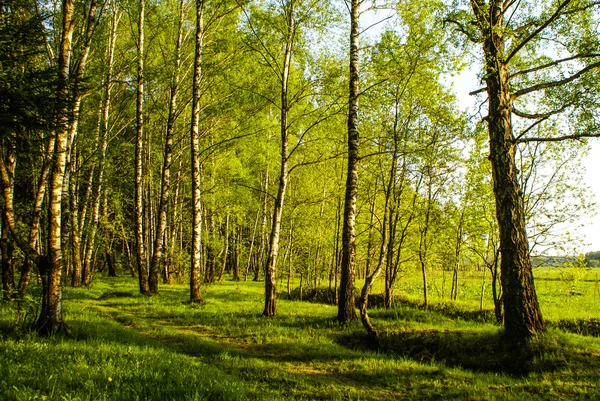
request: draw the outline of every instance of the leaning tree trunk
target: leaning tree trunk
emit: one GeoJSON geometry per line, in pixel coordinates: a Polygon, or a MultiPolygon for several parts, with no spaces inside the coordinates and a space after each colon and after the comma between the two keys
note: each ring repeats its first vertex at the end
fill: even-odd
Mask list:
{"type": "MultiPolygon", "coordinates": [[[[55,137],[52,134],[48,140],[45,157],[43,160],[39,179],[36,186],[34,204],[31,223],[28,240],[28,247],[33,250],[37,250],[39,238],[40,223],[47,187],[47,183],[50,172],[52,155],[54,148],[55,137]]],[[[32,262],[31,258],[26,258],[23,263],[19,285],[19,297],[24,298],[26,294],[29,283],[31,272],[32,262]]]]}
{"type": "Polygon", "coordinates": [[[385,191],[385,199],[383,221],[381,229],[382,239],[377,266],[370,274],[366,274],[365,283],[362,288],[359,306],[361,321],[369,336],[377,337],[378,333],[372,324],[368,315],[368,297],[373,284],[378,277],[382,272],[385,260],[390,258],[388,243],[391,237],[392,231],[392,216],[390,204],[392,189],[395,184],[395,178],[397,167],[397,152],[395,147],[392,157],[388,182],[384,187],[385,191]],[[390,227],[388,236],[388,226],[390,227]]]}
{"type": "Polygon", "coordinates": [[[63,268],[63,261],[61,245],[61,207],[69,133],[68,120],[68,98],[69,64],[72,47],[72,39],[74,27],[74,0],[63,0],[63,17],[62,30],[58,60],[58,79],[57,102],[58,106],[57,125],[53,165],[50,180],[49,205],[48,253],[46,263],[40,263],[39,267],[42,278],[42,291],[43,295],[41,309],[36,325],[37,332],[46,335],[67,330],[62,314],[62,285],[61,280],[63,268]]]}
{"type": "Polygon", "coordinates": [[[351,25],[350,34],[350,64],[348,124],[348,163],[342,236],[342,259],[337,321],[342,324],[356,319],[354,288],[354,279],[356,259],[355,226],[357,193],[358,195],[359,142],[358,119],[359,85],[358,53],[359,49],[359,0],[352,0],[350,21],[351,25]]]}
{"type": "Polygon", "coordinates": [[[144,120],[143,116],[144,72],[144,18],[145,0],[140,0],[138,32],[138,66],[137,89],[136,105],[137,109],[136,116],[136,124],[137,130],[135,154],[135,189],[134,228],[136,241],[137,267],[139,280],[140,292],[145,295],[150,295],[149,281],[146,259],[147,260],[144,234],[143,230],[144,220],[144,214],[143,207],[144,203],[143,194],[143,136],[144,120]]]}
{"type": "Polygon", "coordinates": [[[203,40],[204,33],[203,24],[203,0],[196,0],[196,26],[195,51],[193,81],[193,92],[191,126],[191,146],[192,180],[192,242],[190,276],[190,302],[195,303],[203,303],[204,301],[200,293],[201,273],[201,231],[202,219],[200,178],[201,180],[200,140],[199,123],[201,88],[203,40]]]}
{"type": "Polygon", "coordinates": [[[529,246],[525,228],[524,205],[523,197],[517,177],[518,172],[515,161],[515,152],[516,142],[513,134],[511,121],[512,101],[510,89],[510,78],[507,66],[504,62],[504,53],[505,45],[502,31],[503,21],[503,11],[499,0],[492,1],[489,15],[483,15],[478,1],[472,0],[474,10],[479,19],[482,30],[486,32],[484,44],[486,87],[488,95],[488,124],[491,162],[496,204],[496,213],[499,227],[501,260],[500,264],[501,282],[503,293],[505,334],[508,341],[515,343],[522,342],[545,328],[535,289],[531,262],[529,255],[529,246]],[[489,24],[488,17],[493,23],[492,29],[484,28],[484,24],[489,24]]]}

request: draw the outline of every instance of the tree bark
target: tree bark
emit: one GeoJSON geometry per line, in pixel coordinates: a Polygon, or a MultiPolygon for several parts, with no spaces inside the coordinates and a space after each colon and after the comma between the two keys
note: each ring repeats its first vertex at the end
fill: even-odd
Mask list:
{"type": "MultiPolygon", "coordinates": [[[[92,261],[92,256],[95,250],[95,244],[98,226],[100,219],[100,209],[101,199],[103,192],[103,180],[108,142],[109,120],[111,104],[112,78],[114,62],[114,53],[117,35],[117,30],[121,14],[118,10],[114,10],[111,21],[111,26],[107,46],[108,54],[106,62],[107,69],[104,79],[104,90],[100,112],[100,119],[99,124],[97,158],[98,162],[96,168],[95,181],[92,181],[92,193],[93,193],[90,218],[87,224],[86,243],[84,250],[82,264],[82,283],[86,286],[91,286],[93,270],[92,261]]],[[[78,238],[75,242],[79,242],[78,238]]]]}
{"type": "Polygon", "coordinates": [[[425,219],[422,227],[420,231],[419,248],[418,255],[421,268],[423,287],[423,304],[426,308],[428,305],[428,282],[427,278],[428,256],[429,245],[428,240],[432,204],[433,202],[433,177],[431,171],[431,167],[426,167],[430,170],[429,173],[428,189],[426,202],[425,219]]]}
{"type": "Polygon", "coordinates": [[[71,278],[71,285],[74,287],[80,287],[82,280],[81,242],[81,236],[82,228],[80,224],[79,215],[78,186],[75,171],[79,168],[78,157],[76,149],[73,148],[75,161],[71,166],[71,173],[73,177],[70,181],[70,203],[72,227],[70,231],[72,252],[72,262],[73,268],[71,278]]]}
{"type": "Polygon", "coordinates": [[[7,225],[5,217],[2,217],[1,236],[0,240],[1,260],[3,298],[3,300],[8,301],[12,299],[15,288],[13,257],[13,253],[14,247],[12,243],[9,239],[7,225]]]}
{"type": "Polygon", "coordinates": [[[227,265],[229,249],[229,213],[227,213],[226,218],[226,222],[224,234],[224,240],[223,257],[218,279],[217,281],[220,282],[224,279],[223,278],[227,265]]]}
{"type": "MultiPolygon", "coordinates": [[[[214,212],[211,210],[206,210],[208,215],[207,217],[208,240],[206,244],[206,265],[204,279],[204,283],[209,284],[214,282],[215,271],[217,255],[215,247],[215,223],[214,212]]],[[[206,209],[208,209],[205,205],[206,209]]]]}
{"type": "Polygon", "coordinates": [[[202,223],[201,194],[200,179],[201,181],[200,139],[199,125],[200,111],[202,68],[203,39],[204,35],[203,18],[204,0],[196,0],[196,27],[193,84],[192,114],[191,121],[191,153],[192,175],[192,242],[190,276],[190,302],[195,303],[203,303],[204,301],[200,293],[201,271],[201,229],[202,223]]]}
{"type": "Polygon", "coordinates": [[[143,145],[144,133],[143,99],[144,93],[144,25],[145,0],[140,0],[139,9],[138,32],[138,40],[137,47],[138,53],[136,111],[136,127],[137,129],[135,153],[135,192],[134,227],[136,242],[137,267],[139,280],[140,293],[146,295],[150,295],[149,280],[147,266],[147,259],[143,226],[144,222],[143,175],[144,175],[143,160],[144,143],[143,145]]]}
{"type": "Polygon", "coordinates": [[[150,270],[150,290],[153,294],[158,292],[158,279],[160,271],[160,264],[164,253],[167,223],[167,206],[170,194],[171,182],[170,176],[171,170],[174,137],[175,131],[175,124],[177,116],[177,98],[179,87],[179,79],[181,64],[181,51],[183,36],[184,12],[184,4],[181,0],[179,3],[179,23],[174,56],[175,62],[171,79],[169,108],[168,112],[161,183],[161,193],[157,211],[158,217],[158,221],[154,245],[154,250],[151,261],[150,270]]]}
{"type": "Polygon", "coordinates": [[[241,281],[240,274],[240,260],[241,256],[242,238],[243,227],[240,225],[238,225],[237,234],[237,238],[235,246],[235,259],[233,265],[233,281],[241,281]]]}
{"type": "Polygon", "coordinates": [[[461,250],[462,248],[464,230],[463,226],[464,220],[464,208],[461,213],[457,228],[455,246],[455,260],[453,272],[452,283],[450,298],[453,300],[457,300],[458,290],[458,275],[462,254],[461,250]]]}
{"type": "Polygon", "coordinates": [[[280,169],[279,185],[274,207],[268,254],[265,272],[265,304],[263,316],[270,317],[274,316],[276,312],[276,266],[279,247],[279,241],[284,200],[289,176],[289,169],[288,164],[289,160],[288,141],[288,114],[289,110],[288,99],[288,84],[292,58],[293,47],[295,35],[295,23],[294,2],[292,0],[288,3],[289,7],[287,11],[287,34],[285,46],[281,77],[281,108],[280,118],[281,152],[280,156],[281,160],[280,169]]]}
{"type": "Polygon", "coordinates": [[[493,181],[496,204],[496,214],[499,226],[501,259],[500,263],[501,281],[503,292],[505,337],[512,343],[519,343],[544,330],[545,325],[539,306],[535,289],[529,251],[529,246],[525,228],[524,205],[523,196],[517,178],[517,169],[515,161],[515,151],[516,141],[513,134],[511,117],[512,103],[508,66],[505,61],[505,40],[503,34],[503,2],[499,0],[491,0],[489,4],[483,4],[483,0],[470,0],[483,35],[484,65],[488,98],[488,128],[493,181]]]}
{"type": "Polygon", "coordinates": [[[253,281],[260,281],[260,274],[265,257],[264,256],[266,252],[267,246],[267,237],[266,233],[267,225],[268,201],[269,173],[268,168],[265,173],[264,184],[263,193],[264,191],[262,210],[262,218],[260,236],[260,246],[256,256],[257,262],[254,267],[254,274],[253,281]]]}
{"type": "Polygon", "coordinates": [[[342,235],[342,258],[337,321],[342,324],[356,319],[354,288],[354,281],[356,258],[355,226],[356,214],[356,205],[358,190],[359,146],[358,116],[359,98],[359,71],[358,67],[359,55],[359,0],[351,0],[350,17],[350,63],[348,125],[348,162],[342,235]]]}
{"type": "Polygon", "coordinates": [[[57,101],[58,105],[56,138],[55,142],[53,166],[50,179],[49,206],[48,255],[45,263],[38,265],[42,279],[42,291],[43,295],[41,310],[36,325],[37,331],[43,335],[47,335],[58,332],[64,332],[68,330],[63,322],[62,309],[62,285],[61,280],[63,269],[63,259],[61,245],[61,207],[69,133],[68,100],[69,65],[72,49],[72,38],[75,24],[74,17],[74,0],[63,0],[62,21],[62,30],[58,60],[58,80],[57,101]]]}
{"type": "Polygon", "coordinates": [[[249,275],[251,265],[255,240],[260,214],[260,208],[256,216],[254,227],[252,234],[250,245],[248,252],[248,259],[246,267],[246,269],[244,277],[244,281],[247,281],[248,273],[249,275]]]}

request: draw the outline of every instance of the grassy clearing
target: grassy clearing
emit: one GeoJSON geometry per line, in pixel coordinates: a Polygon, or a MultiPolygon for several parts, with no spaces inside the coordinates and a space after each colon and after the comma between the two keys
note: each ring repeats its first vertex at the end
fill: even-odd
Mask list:
{"type": "Polygon", "coordinates": [[[374,323],[387,333],[376,343],[366,342],[359,323],[341,328],[332,322],[337,310],[332,306],[281,299],[278,303],[278,316],[273,319],[261,318],[263,283],[229,281],[203,288],[206,305],[192,305],[185,302],[188,294],[185,286],[162,287],[160,296],[149,298],[138,295],[135,280],[126,278],[110,279],[97,280],[92,289],[67,289],[65,296],[66,319],[72,330],[72,337],[42,339],[32,334],[20,335],[9,330],[16,318],[15,303],[0,307],[0,398],[10,400],[278,400],[369,400],[402,399],[520,400],[525,399],[597,399],[600,395],[600,339],[570,334],[553,329],[523,350],[503,349],[496,325],[472,319],[476,300],[464,300],[453,308],[465,314],[450,314],[441,309],[424,310],[409,303],[399,305],[393,310],[374,309],[371,313],[374,323]]]}

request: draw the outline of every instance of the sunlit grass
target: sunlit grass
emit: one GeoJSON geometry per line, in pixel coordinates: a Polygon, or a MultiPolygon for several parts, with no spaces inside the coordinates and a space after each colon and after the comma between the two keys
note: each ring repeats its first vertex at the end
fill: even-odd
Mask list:
{"type": "MultiPolygon", "coordinates": [[[[283,293],[278,301],[276,318],[260,318],[263,306],[263,283],[230,281],[203,287],[205,305],[187,304],[188,290],[185,285],[163,286],[158,296],[150,298],[139,295],[136,280],[129,278],[98,278],[92,288],[67,289],[65,293],[65,317],[72,331],[71,337],[38,338],[35,334],[14,333],[15,303],[0,307],[0,398],[11,400],[216,400],[220,399],[313,400],[456,399],[466,400],[525,399],[594,399],[600,397],[596,384],[600,379],[600,339],[567,333],[554,329],[536,339],[527,350],[517,354],[502,347],[499,328],[490,322],[472,319],[479,308],[478,296],[460,297],[456,303],[432,294],[432,307],[428,310],[418,307],[420,291],[415,281],[414,293],[396,292],[413,301],[397,304],[393,310],[375,309],[370,312],[373,323],[386,334],[378,344],[366,341],[359,322],[340,328],[334,321],[336,306],[286,300],[283,293]]],[[[560,320],[563,315],[544,310],[546,318],[560,320]]],[[[540,281],[545,283],[564,284],[560,281],[540,281]]],[[[542,305],[548,295],[540,293],[542,305]]],[[[482,283],[475,275],[472,281],[482,283]]]]}

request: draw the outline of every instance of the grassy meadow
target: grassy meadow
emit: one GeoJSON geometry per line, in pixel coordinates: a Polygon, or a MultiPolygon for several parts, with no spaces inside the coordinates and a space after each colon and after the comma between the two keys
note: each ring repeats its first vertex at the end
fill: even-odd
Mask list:
{"type": "Polygon", "coordinates": [[[600,399],[600,339],[578,328],[598,325],[600,314],[600,289],[597,270],[537,269],[534,274],[544,316],[550,323],[548,331],[521,349],[506,349],[489,313],[491,292],[485,283],[484,311],[479,312],[482,283],[482,272],[462,272],[458,302],[448,302],[450,276],[431,274],[431,308],[420,308],[419,274],[404,274],[396,290],[403,300],[393,310],[373,309],[369,314],[378,329],[385,332],[377,342],[367,340],[359,322],[340,328],[334,321],[336,306],[290,300],[282,291],[275,319],[260,318],[263,305],[263,282],[224,282],[203,287],[204,305],[187,304],[187,285],[162,286],[159,296],[150,298],[137,294],[137,280],[128,277],[110,278],[97,277],[92,288],[67,288],[64,295],[65,319],[71,330],[71,335],[42,338],[22,329],[34,318],[36,301],[14,302],[0,306],[0,400],[431,400],[501,400],[600,399]]]}

